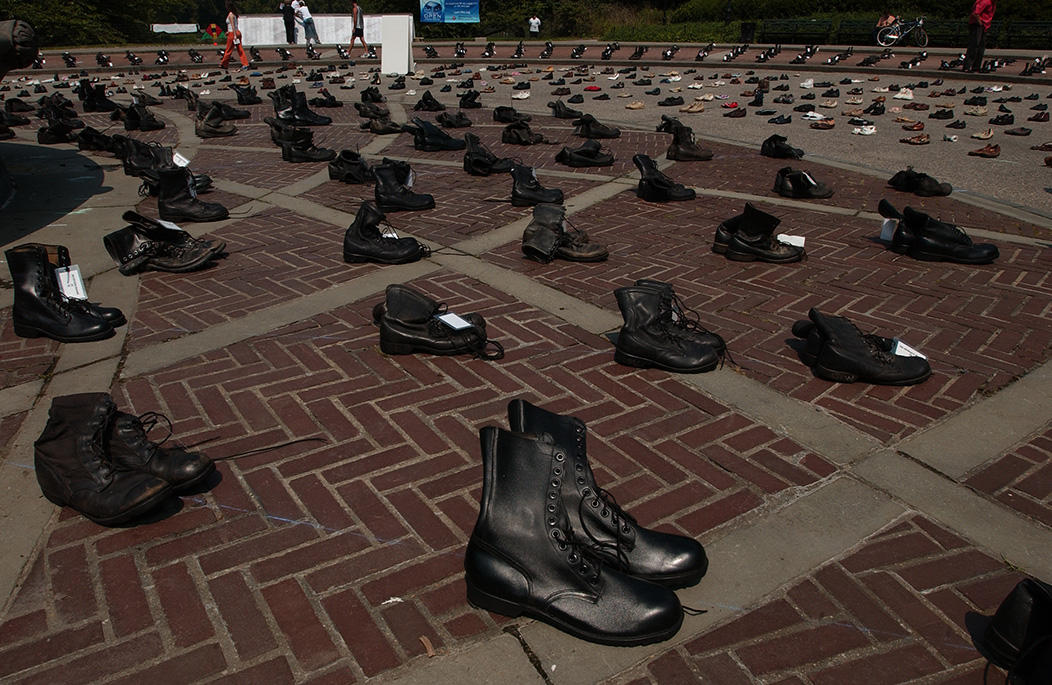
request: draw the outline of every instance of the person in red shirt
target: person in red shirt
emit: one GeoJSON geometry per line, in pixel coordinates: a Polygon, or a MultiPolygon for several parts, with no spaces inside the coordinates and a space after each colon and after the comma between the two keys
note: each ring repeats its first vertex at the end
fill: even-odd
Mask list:
{"type": "Polygon", "coordinates": [[[990,28],[996,8],[996,0],[975,0],[969,19],[969,41],[963,67],[964,71],[978,72],[982,66],[985,47],[986,34],[990,28]]]}

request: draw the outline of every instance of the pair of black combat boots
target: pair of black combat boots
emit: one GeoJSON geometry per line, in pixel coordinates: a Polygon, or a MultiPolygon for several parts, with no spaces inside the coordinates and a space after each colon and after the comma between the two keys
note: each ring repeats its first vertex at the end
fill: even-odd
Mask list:
{"type": "Polygon", "coordinates": [[[374,323],[380,327],[380,351],[389,355],[405,355],[419,352],[442,356],[467,354],[483,360],[498,360],[503,358],[505,349],[496,341],[488,339],[485,318],[476,313],[457,315],[448,312],[445,302],[438,302],[407,285],[391,284],[386,287],[385,301],[376,305],[372,313],[374,323]]]}
{"type": "Polygon", "coordinates": [[[69,506],[94,522],[103,525],[116,525],[146,513],[163,503],[175,491],[188,490],[198,485],[215,470],[214,463],[207,456],[175,447],[165,448],[149,439],[148,433],[160,421],[168,422],[164,416],[150,412],[137,417],[118,410],[110,396],[103,393],[85,393],[54,398],[50,408],[48,422],[35,444],[35,469],[38,482],[45,497],[57,506],[69,506]]]}
{"type": "Polygon", "coordinates": [[[517,398],[508,407],[510,431],[490,426],[480,430],[483,482],[479,515],[464,556],[468,602],[479,608],[512,617],[524,615],[539,619],[573,636],[598,643],[621,646],[640,645],[672,638],[682,625],[684,610],[673,589],[697,584],[708,570],[708,559],[702,544],[684,536],[657,532],[643,527],[596,483],[587,457],[585,424],[575,417],[555,414],[517,398]]]}

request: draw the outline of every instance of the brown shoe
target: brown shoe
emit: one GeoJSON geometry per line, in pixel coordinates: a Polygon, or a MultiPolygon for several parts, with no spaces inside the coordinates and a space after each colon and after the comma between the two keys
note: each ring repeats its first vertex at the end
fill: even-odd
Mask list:
{"type": "Polygon", "coordinates": [[[907,117],[899,116],[892,119],[896,123],[900,123],[910,125],[917,123],[917,120],[914,120],[907,117]]]}
{"type": "Polygon", "coordinates": [[[1019,128],[1010,129],[1003,132],[1007,135],[1020,136],[1028,136],[1032,133],[1032,129],[1024,127],[1017,127],[1019,128]]]}
{"type": "Polygon", "coordinates": [[[992,128],[984,131],[978,132],[971,135],[971,137],[976,139],[983,140],[987,140],[993,137],[993,132],[992,128]]]}
{"type": "Polygon", "coordinates": [[[999,156],[1000,152],[999,145],[994,144],[990,144],[980,149],[971,151],[970,151],[968,156],[975,156],[987,158],[995,158],[999,156]]]}
{"type": "Polygon", "coordinates": [[[912,137],[900,139],[900,142],[912,145],[925,145],[930,143],[930,136],[927,134],[920,134],[912,137]]]}
{"type": "Polygon", "coordinates": [[[1052,167],[1052,156],[1048,156],[1050,157],[1046,157],[1044,161],[1045,161],[1046,166],[1052,167]]]}
{"type": "Polygon", "coordinates": [[[924,130],[925,126],[924,122],[918,121],[912,124],[906,124],[902,126],[902,129],[908,131],[920,131],[924,130]]]}
{"type": "Polygon", "coordinates": [[[1042,144],[1038,145],[1031,146],[1031,150],[1041,151],[1052,152],[1052,141],[1049,141],[1042,144]]]}
{"type": "Polygon", "coordinates": [[[835,127],[835,119],[825,119],[823,120],[816,121],[810,124],[810,128],[820,130],[829,130],[835,127]]]}

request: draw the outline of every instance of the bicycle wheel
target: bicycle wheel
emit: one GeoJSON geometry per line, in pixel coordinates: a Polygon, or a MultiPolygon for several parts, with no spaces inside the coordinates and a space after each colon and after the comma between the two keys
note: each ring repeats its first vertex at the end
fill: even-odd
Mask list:
{"type": "Polygon", "coordinates": [[[880,46],[885,47],[890,47],[896,44],[899,37],[897,30],[893,27],[884,27],[879,30],[877,34],[877,41],[880,46]]]}
{"type": "Polygon", "coordinates": [[[928,36],[926,32],[923,28],[918,28],[914,32],[914,41],[917,46],[922,48],[927,47],[928,43],[928,36]]]}

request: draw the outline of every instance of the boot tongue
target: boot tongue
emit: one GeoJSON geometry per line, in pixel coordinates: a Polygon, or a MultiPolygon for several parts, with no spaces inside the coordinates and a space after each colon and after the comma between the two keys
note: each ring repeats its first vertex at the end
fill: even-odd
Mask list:
{"type": "Polygon", "coordinates": [[[780,219],[755,208],[751,203],[746,203],[741,224],[739,230],[743,233],[750,236],[771,235],[780,223],[780,219]]]}

